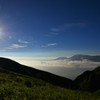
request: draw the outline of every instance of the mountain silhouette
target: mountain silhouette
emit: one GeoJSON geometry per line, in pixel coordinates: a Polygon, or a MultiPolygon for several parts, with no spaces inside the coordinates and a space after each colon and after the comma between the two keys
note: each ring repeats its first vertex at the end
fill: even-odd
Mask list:
{"type": "Polygon", "coordinates": [[[79,60],[80,61],[84,59],[91,61],[98,62],[100,62],[100,56],[99,55],[95,56],[87,55],[86,55],[79,54],[75,55],[69,58],[71,60],[79,60]]]}
{"type": "Polygon", "coordinates": [[[78,61],[81,61],[85,59],[86,60],[96,62],[100,62],[100,56],[98,55],[94,56],[81,54],[77,54],[73,56],[68,58],[66,57],[59,57],[53,60],[69,60],[76,61],[74,60],[78,61]]]}
{"type": "Polygon", "coordinates": [[[17,73],[25,75],[32,77],[34,77],[45,81],[50,83],[54,85],[60,86],[66,88],[73,88],[74,86],[73,81],[67,78],[62,77],[52,74],[48,72],[43,71],[33,68],[22,65],[12,60],[5,58],[0,58],[0,68],[11,71],[17,73]]]}

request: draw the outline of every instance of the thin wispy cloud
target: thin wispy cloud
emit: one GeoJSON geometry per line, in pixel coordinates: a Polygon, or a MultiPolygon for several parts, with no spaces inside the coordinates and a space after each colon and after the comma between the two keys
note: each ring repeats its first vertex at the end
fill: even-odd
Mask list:
{"type": "Polygon", "coordinates": [[[29,42],[28,41],[24,41],[20,39],[18,41],[19,43],[28,44],[29,42]]]}
{"type": "Polygon", "coordinates": [[[2,48],[3,49],[0,49],[1,52],[5,52],[9,50],[17,49],[26,48],[27,46],[27,45],[15,44],[11,44],[10,46],[2,48]]]}
{"type": "Polygon", "coordinates": [[[56,46],[58,44],[56,43],[50,43],[46,46],[56,46]]]}
{"type": "Polygon", "coordinates": [[[77,28],[81,27],[80,28],[87,26],[86,25],[85,23],[79,23],[81,22],[77,23],[67,23],[57,27],[58,28],[51,28],[51,32],[62,32],[67,30],[68,29],[77,27],[77,28]]]}
{"type": "Polygon", "coordinates": [[[58,45],[58,43],[49,43],[46,45],[42,45],[42,47],[50,47],[58,45]]]}
{"type": "Polygon", "coordinates": [[[15,49],[24,48],[28,46],[26,45],[14,44],[11,44],[10,46],[5,49],[15,49]]]}
{"type": "Polygon", "coordinates": [[[47,35],[46,33],[45,36],[49,37],[54,36],[56,36],[63,32],[65,32],[69,29],[78,28],[84,28],[86,25],[86,23],[78,22],[76,23],[66,23],[62,25],[60,25],[56,27],[50,29],[50,33],[49,31],[47,35]]]}

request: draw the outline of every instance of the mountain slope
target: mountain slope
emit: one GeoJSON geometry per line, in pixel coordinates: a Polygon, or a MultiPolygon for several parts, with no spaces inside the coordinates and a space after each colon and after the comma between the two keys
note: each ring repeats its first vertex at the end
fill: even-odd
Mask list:
{"type": "Polygon", "coordinates": [[[52,74],[48,72],[43,71],[35,69],[35,68],[28,67],[20,64],[16,62],[6,58],[0,58],[0,68],[11,71],[17,73],[24,75],[25,75],[37,78],[53,84],[56,85],[67,88],[73,88],[74,86],[73,82],[72,81],[72,80],[62,77],[52,74]]]}
{"type": "Polygon", "coordinates": [[[39,79],[30,77],[23,75],[15,73],[2,69],[0,69],[0,100],[100,100],[99,97],[100,99],[99,91],[95,92],[97,93],[92,93],[76,91],[63,88],[61,88],[57,86],[53,85],[39,79]]]}
{"type": "Polygon", "coordinates": [[[100,89],[100,66],[98,67],[92,71],[87,71],[77,77],[74,81],[77,86],[77,88],[81,90],[92,91],[92,92],[100,89]]]}

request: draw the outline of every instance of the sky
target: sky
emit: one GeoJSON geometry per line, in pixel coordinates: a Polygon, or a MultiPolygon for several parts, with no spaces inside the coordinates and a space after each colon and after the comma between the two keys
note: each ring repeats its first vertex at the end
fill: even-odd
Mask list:
{"type": "Polygon", "coordinates": [[[0,0],[0,57],[6,57],[14,60],[22,64],[26,65],[51,72],[55,74],[59,75],[73,79],[83,72],[87,70],[91,70],[100,65],[100,62],[94,62],[85,60],[79,61],[63,60],[59,60],[55,61],[54,59],[58,57],[70,57],[76,54],[98,55],[100,55],[100,0],[0,0]]]}
{"type": "Polygon", "coordinates": [[[99,54],[100,52],[100,47],[99,43],[100,39],[100,1],[98,0],[47,0],[0,0],[0,54],[1,56],[12,57],[12,56],[17,57],[25,56],[26,57],[53,57],[66,56],[70,56],[78,53],[81,54],[99,54]]]}

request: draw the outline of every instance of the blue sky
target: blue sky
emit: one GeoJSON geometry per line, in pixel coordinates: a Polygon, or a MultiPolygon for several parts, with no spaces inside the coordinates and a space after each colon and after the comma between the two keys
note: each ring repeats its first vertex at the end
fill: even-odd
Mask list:
{"type": "Polygon", "coordinates": [[[99,54],[100,52],[100,42],[99,44],[100,38],[100,1],[98,0],[47,0],[0,0],[0,53],[2,57],[3,55],[10,56],[33,56],[37,57],[42,56],[68,56],[72,55],[76,53],[99,54]]]}

